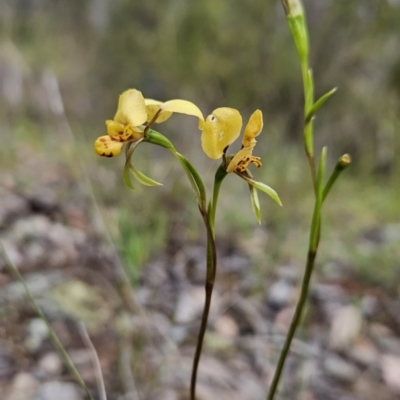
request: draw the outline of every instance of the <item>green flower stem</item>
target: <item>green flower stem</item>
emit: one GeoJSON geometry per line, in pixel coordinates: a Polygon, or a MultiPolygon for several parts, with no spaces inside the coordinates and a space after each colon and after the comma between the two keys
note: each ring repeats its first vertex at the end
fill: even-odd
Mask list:
{"type": "Polygon", "coordinates": [[[215,222],[216,209],[218,200],[219,191],[223,180],[227,174],[224,166],[221,165],[216,172],[214,181],[213,196],[208,208],[208,212],[206,212],[199,207],[207,229],[207,267],[205,289],[205,302],[200,326],[195,353],[193,361],[190,390],[190,400],[196,400],[196,384],[198,367],[201,355],[204,338],[207,326],[212,296],[216,274],[217,266],[217,262],[215,240],[215,230],[214,226],[215,222]]]}
{"type": "Polygon", "coordinates": [[[310,281],[314,266],[316,255],[316,251],[309,251],[307,257],[306,267],[302,283],[300,295],[293,318],[291,322],[287,336],[279,358],[277,366],[269,391],[267,400],[273,400],[277,389],[284,366],[294,335],[300,322],[303,310],[307,300],[310,281]]]}
{"type": "Polygon", "coordinates": [[[326,147],[324,147],[322,151],[318,171],[317,180],[316,178],[317,189],[312,221],[311,224],[309,246],[305,271],[302,282],[300,296],[298,301],[296,307],[284,345],[279,357],[278,363],[268,395],[267,400],[273,400],[281,377],[287,356],[294,336],[301,319],[302,314],[307,300],[310,282],[313,270],[319,242],[320,230],[321,210],[323,199],[323,181],[326,164],[326,147]]]}
{"type": "Polygon", "coordinates": [[[321,211],[323,200],[324,177],[325,173],[327,148],[325,146],[322,150],[319,164],[318,173],[316,177],[316,195],[310,231],[309,245],[305,271],[302,282],[300,296],[298,301],[296,307],[285,342],[279,357],[277,366],[268,395],[267,400],[273,400],[276,393],[286,360],[292,341],[300,321],[308,296],[309,287],[319,243],[321,218],[321,211]]]}
{"type": "Polygon", "coordinates": [[[46,325],[51,339],[52,343],[63,360],[69,372],[75,380],[78,385],[84,390],[90,400],[94,400],[89,390],[81,376],[72,361],[52,327],[41,309],[36,302],[28,288],[22,276],[17,268],[9,257],[6,251],[2,242],[0,242],[0,253],[2,253],[6,265],[12,274],[16,279],[20,281],[24,288],[26,296],[29,301],[36,312],[46,325]]]}

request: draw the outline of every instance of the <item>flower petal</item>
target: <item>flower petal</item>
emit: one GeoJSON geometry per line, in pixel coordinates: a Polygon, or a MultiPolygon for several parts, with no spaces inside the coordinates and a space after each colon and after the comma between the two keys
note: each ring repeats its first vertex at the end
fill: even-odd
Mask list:
{"type": "Polygon", "coordinates": [[[185,114],[195,116],[199,118],[199,120],[204,121],[204,117],[200,109],[193,103],[189,101],[177,99],[176,99],[165,102],[161,107],[163,111],[169,111],[169,112],[185,114]]]}
{"type": "Polygon", "coordinates": [[[232,108],[224,107],[214,110],[212,114],[208,116],[203,126],[203,130],[201,138],[203,151],[207,154],[207,156],[213,159],[218,159],[223,155],[224,149],[235,141],[239,135],[242,125],[242,117],[238,110],[232,108]]]}
{"type": "Polygon", "coordinates": [[[258,109],[251,115],[245,129],[244,135],[242,143],[244,147],[251,146],[252,146],[253,149],[256,142],[255,139],[261,132],[263,128],[263,116],[261,110],[258,109]]]}
{"type": "Polygon", "coordinates": [[[118,136],[122,134],[124,130],[125,126],[125,125],[120,123],[113,120],[107,120],[105,121],[107,129],[107,133],[111,136],[118,136]]]}
{"type": "Polygon", "coordinates": [[[114,118],[115,122],[117,122],[125,125],[129,124],[133,126],[137,126],[141,125],[146,122],[147,118],[147,112],[144,98],[141,92],[135,89],[129,89],[120,95],[119,100],[118,108],[116,114],[114,118]]]}
{"type": "Polygon", "coordinates": [[[234,172],[238,166],[239,162],[241,161],[252,154],[252,149],[251,149],[248,147],[244,147],[236,154],[230,162],[227,168],[227,172],[230,173],[234,172]]]}
{"type": "MultiPolygon", "coordinates": [[[[153,119],[154,115],[158,112],[161,107],[163,103],[159,101],[151,99],[145,99],[146,108],[148,116],[147,118],[147,122],[149,122],[153,119]]],[[[160,113],[160,114],[155,122],[157,123],[161,123],[167,120],[172,114],[172,112],[164,111],[160,113]]]]}
{"type": "Polygon", "coordinates": [[[98,138],[95,142],[95,151],[98,155],[107,157],[111,157],[119,155],[121,151],[124,144],[124,143],[119,141],[115,138],[108,135],[106,135],[98,138]]]}

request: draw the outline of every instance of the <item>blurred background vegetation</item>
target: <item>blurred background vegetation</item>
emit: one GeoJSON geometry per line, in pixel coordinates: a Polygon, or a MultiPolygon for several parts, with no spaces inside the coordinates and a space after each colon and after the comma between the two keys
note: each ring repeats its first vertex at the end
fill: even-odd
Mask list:
{"type": "MultiPolygon", "coordinates": [[[[36,156],[56,161],[67,167],[90,193],[87,182],[92,182],[97,202],[135,282],[141,265],[173,236],[196,241],[203,234],[194,199],[176,164],[164,150],[146,145],[139,148],[136,164],[149,175],[165,185],[161,188],[139,188],[135,194],[122,186],[122,160],[97,159],[93,152],[93,139],[105,133],[104,121],[114,115],[119,94],[128,88],[138,88],[148,97],[159,99],[185,98],[198,104],[206,116],[219,105],[239,108],[246,119],[254,109],[259,108],[264,112],[264,129],[255,153],[263,157],[264,167],[255,174],[277,190],[284,204],[281,210],[267,198],[262,199],[263,218],[262,235],[253,216],[246,186],[236,179],[228,179],[221,194],[217,233],[263,262],[254,271],[264,277],[276,264],[292,263],[302,269],[312,202],[312,190],[302,146],[302,85],[298,62],[280,1],[167,0],[163,1],[95,0],[76,1],[40,0],[4,0],[0,6],[1,41],[0,48],[0,114],[1,128],[0,171],[15,170],[22,160],[36,156]],[[89,179],[83,179],[82,169],[89,179]]],[[[397,292],[400,281],[400,225],[399,221],[400,167],[396,154],[400,147],[400,38],[399,34],[400,0],[354,0],[350,2],[305,0],[308,19],[317,97],[336,85],[340,89],[321,111],[316,121],[317,154],[321,145],[328,145],[331,167],[340,155],[349,151],[355,162],[341,179],[327,203],[320,262],[327,271],[341,269],[347,273],[397,292]]],[[[200,148],[200,134],[193,119],[175,116],[159,130],[169,136],[180,151],[193,161],[210,182],[217,165],[205,157],[200,148]]],[[[28,187],[32,183],[17,174],[19,182],[28,187]]]]}

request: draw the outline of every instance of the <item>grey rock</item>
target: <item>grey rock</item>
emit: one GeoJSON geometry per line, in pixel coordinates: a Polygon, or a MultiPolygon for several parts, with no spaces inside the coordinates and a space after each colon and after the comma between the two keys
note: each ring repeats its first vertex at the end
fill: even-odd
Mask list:
{"type": "Polygon", "coordinates": [[[353,365],[342,358],[338,356],[334,355],[330,355],[325,358],[323,365],[324,368],[328,374],[344,383],[350,383],[354,382],[359,374],[358,369],[353,365]]]}
{"type": "Polygon", "coordinates": [[[276,308],[281,308],[289,304],[293,298],[294,294],[294,286],[286,280],[281,279],[272,284],[268,291],[268,302],[271,307],[276,308]]]}
{"type": "Polygon", "coordinates": [[[284,280],[293,284],[297,282],[299,278],[299,274],[297,269],[292,266],[281,266],[276,269],[276,274],[279,280],[284,280]]]}
{"type": "Polygon", "coordinates": [[[37,390],[38,384],[37,380],[29,373],[21,372],[16,375],[13,380],[11,387],[7,396],[5,400],[31,400],[35,394],[36,390],[37,390]]]}
{"type": "Polygon", "coordinates": [[[58,354],[54,352],[51,352],[47,353],[40,359],[38,364],[40,369],[47,375],[51,375],[53,376],[58,375],[61,373],[63,366],[62,362],[58,354]]]}
{"type": "Polygon", "coordinates": [[[379,310],[379,303],[376,297],[371,295],[365,295],[361,300],[361,305],[360,303],[361,310],[364,316],[370,318],[374,316],[379,310]]]}
{"type": "Polygon", "coordinates": [[[0,214],[0,226],[4,225],[11,222],[14,218],[20,218],[28,213],[29,209],[29,204],[24,198],[13,193],[8,192],[4,193],[0,192],[1,201],[0,214]]]}
{"type": "Polygon", "coordinates": [[[84,400],[81,392],[74,384],[56,381],[51,381],[53,382],[48,382],[41,385],[36,395],[35,400],[84,400]]]}
{"type": "Polygon", "coordinates": [[[44,340],[48,338],[49,334],[48,329],[45,323],[42,319],[38,318],[33,318],[35,319],[30,320],[28,324],[26,329],[27,333],[27,336],[25,340],[25,345],[29,350],[33,352],[37,350],[42,344],[44,340]]]}
{"type": "MultiPolygon", "coordinates": [[[[203,286],[195,286],[193,287],[189,287],[185,290],[180,293],[178,299],[176,307],[175,312],[174,318],[175,322],[183,324],[188,323],[196,319],[201,315],[204,305],[205,295],[205,291],[203,286]]],[[[220,299],[217,292],[214,290],[210,312],[210,317],[214,314],[217,309],[218,311],[220,304],[220,299]]]]}

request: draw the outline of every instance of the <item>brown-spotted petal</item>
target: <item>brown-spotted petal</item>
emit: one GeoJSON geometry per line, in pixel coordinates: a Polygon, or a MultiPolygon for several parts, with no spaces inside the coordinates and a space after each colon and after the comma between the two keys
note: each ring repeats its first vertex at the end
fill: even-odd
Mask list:
{"type": "Polygon", "coordinates": [[[95,146],[94,144],[96,154],[106,157],[113,157],[119,155],[121,151],[124,144],[124,143],[119,141],[117,138],[107,135],[99,137],[95,142],[95,146]]]}

